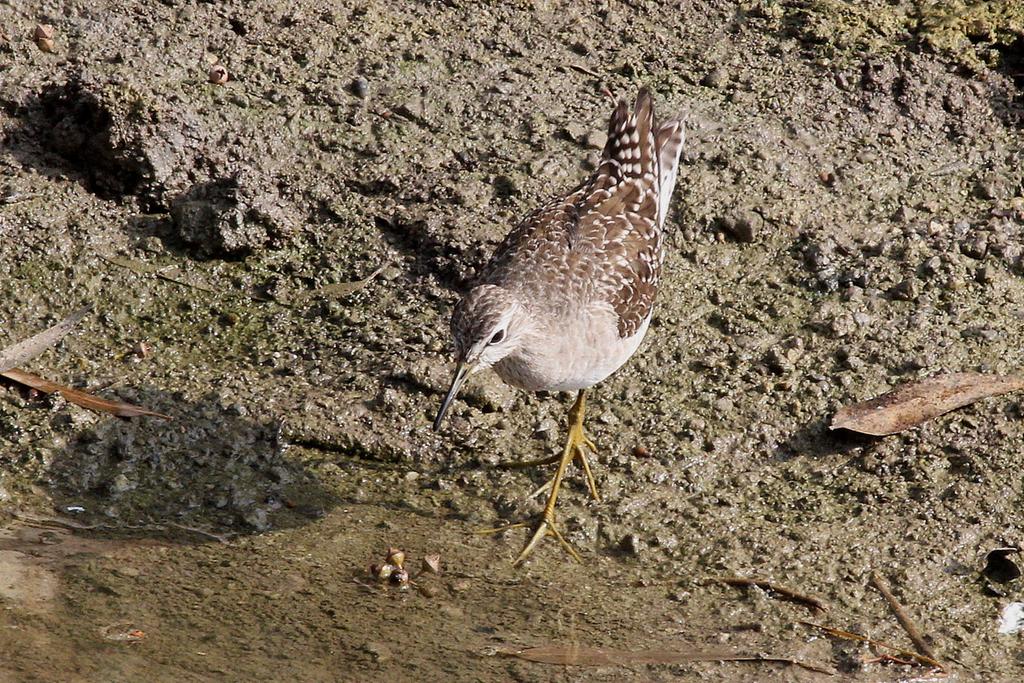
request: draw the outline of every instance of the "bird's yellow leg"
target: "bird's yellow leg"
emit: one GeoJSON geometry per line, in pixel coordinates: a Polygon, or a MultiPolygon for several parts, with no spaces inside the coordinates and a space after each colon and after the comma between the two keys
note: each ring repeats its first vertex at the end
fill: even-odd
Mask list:
{"type": "Polygon", "coordinates": [[[585,409],[585,390],[580,390],[576,400],[569,412],[569,431],[565,446],[555,475],[550,482],[550,492],[541,519],[529,541],[514,561],[514,565],[521,563],[529,556],[544,537],[550,535],[555,536],[566,550],[575,560],[580,561],[580,557],[559,532],[555,523],[555,509],[562,482],[569,463],[579,457],[583,463],[592,495],[597,493],[586,457],[585,447],[593,449],[593,444],[585,435],[583,429],[583,421],[585,409]]]}
{"type": "MultiPolygon", "coordinates": [[[[530,496],[532,497],[546,490],[551,490],[540,521],[536,526],[530,540],[512,564],[517,566],[528,557],[545,536],[554,536],[570,556],[577,561],[581,561],[580,557],[560,532],[555,524],[555,508],[561,485],[570,461],[579,460],[586,474],[591,495],[599,501],[599,494],[587,458],[586,449],[596,452],[595,444],[584,434],[583,425],[585,406],[585,390],[581,390],[569,412],[569,431],[565,447],[558,459],[559,465],[554,477],[530,496]]],[[[482,530],[477,533],[486,534],[497,533],[512,529],[530,526],[526,523],[517,523],[494,529],[482,530]]]]}
{"type": "MultiPolygon", "coordinates": [[[[570,410],[570,430],[569,439],[571,443],[575,435],[575,441],[573,449],[573,459],[578,461],[584,471],[591,496],[595,501],[600,501],[600,496],[589,463],[584,446],[592,453],[596,453],[596,446],[586,435],[583,429],[583,420],[585,401],[582,390],[570,410]],[[578,419],[573,416],[578,413],[578,419]]],[[[518,469],[549,464],[562,461],[565,457],[564,453],[538,459],[501,464],[497,466],[506,469],[518,469]]],[[[529,498],[537,497],[551,488],[555,480],[553,478],[527,496],[529,498]]]]}

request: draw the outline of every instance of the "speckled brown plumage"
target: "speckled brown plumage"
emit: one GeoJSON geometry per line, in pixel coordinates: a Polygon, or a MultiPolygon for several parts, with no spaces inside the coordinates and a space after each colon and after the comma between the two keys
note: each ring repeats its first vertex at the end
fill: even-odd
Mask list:
{"type": "Polygon", "coordinates": [[[672,188],[662,181],[673,182],[684,135],[679,121],[673,120],[655,128],[652,97],[642,90],[632,111],[623,100],[616,107],[609,122],[608,139],[595,175],[566,195],[559,196],[533,212],[507,235],[478,279],[480,284],[493,284],[514,289],[533,300],[556,299],[551,302],[555,307],[594,298],[606,300],[618,315],[618,334],[624,338],[636,333],[651,313],[663,259],[663,223],[668,201],[658,202],[661,190],[671,194],[672,188]]]}
{"type": "Polygon", "coordinates": [[[508,234],[472,288],[455,307],[452,323],[458,361],[469,373],[492,367],[505,382],[524,389],[570,391],[592,386],[619,368],[638,348],[650,320],[663,258],[663,231],[683,138],[682,125],[677,119],[656,127],[651,96],[642,90],[632,108],[620,100],[611,116],[607,143],[595,174],[571,192],[555,198],[532,213],[508,234]]]}

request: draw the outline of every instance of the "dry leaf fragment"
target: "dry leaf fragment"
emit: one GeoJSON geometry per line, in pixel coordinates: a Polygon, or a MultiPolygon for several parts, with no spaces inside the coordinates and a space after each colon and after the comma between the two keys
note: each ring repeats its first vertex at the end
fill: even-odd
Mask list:
{"type": "Polygon", "coordinates": [[[931,419],[984,398],[999,395],[1024,388],[1024,376],[1014,375],[997,375],[973,373],[952,373],[932,377],[905,384],[890,392],[873,399],[841,408],[835,415],[830,426],[832,430],[841,428],[868,435],[881,436],[897,433],[919,425],[931,419]]]}
{"type": "Polygon", "coordinates": [[[169,416],[135,405],[119,401],[104,399],[84,391],[73,389],[18,369],[11,369],[0,373],[0,375],[16,382],[45,393],[59,393],[68,401],[87,409],[123,417],[152,416],[171,420],[169,416]]]}
{"type": "Polygon", "coordinates": [[[50,328],[36,335],[4,349],[0,350],[0,372],[15,368],[28,362],[59,341],[70,332],[72,328],[90,312],[92,306],[87,306],[77,311],[50,328]]]}
{"type": "Polygon", "coordinates": [[[354,281],[337,283],[326,285],[312,292],[311,295],[319,295],[329,297],[339,297],[346,296],[362,289],[372,282],[391,262],[387,262],[382,265],[373,271],[367,277],[354,281]]]}

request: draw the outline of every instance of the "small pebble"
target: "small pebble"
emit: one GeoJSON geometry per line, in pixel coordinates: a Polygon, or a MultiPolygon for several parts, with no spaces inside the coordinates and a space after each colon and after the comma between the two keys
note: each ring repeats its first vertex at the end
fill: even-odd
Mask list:
{"type": "Polygon", "coordinates": [[[369,89],[369,84],[366,78],[358,77],[352,81],[350,87],[352,94],[353,94],[361,99],[365,99],[368,95],[369,89]]]}
{"type": "Polygon", "coordinates": [[[939,273],[941,268],[942,263],[941,258],[937,256],[933,256],[927,260],[922,264],[922,274],[928,276],[933,276],[939,273]]]}
{"type": "Polygon", "coordinates": [[[440,556],[436,554],[425,556],[422,561],[423,571],[435,574],[440,574],[440,556]]]}
{"type": "Polygon", "coordinates": [[[628,533],[622,537],[619,543],[619,548],[628,555],[637,556],[642,552],[642,543],[637,535],[633,533],[628,533]]]}
{"type": "Polygon", "coordinates": [[[921,290],[919,282],[916,278],[910,277],[902,281],[891,289],[891,293],[894,298],[906,301],[914,301],[920,296],[921,290]]]}
{"type": "Polygon", "coordinates": [[[581,142],[586,147],[597,149],[603,149],[607,141],[607,134],[603,131],[591,131],[585,134],[581,142]]]}
{"type": "Polygon", "coordinates": [[[974,192],[977,197],[981,199],[990,200],[998,199],[1003,197],[1007,194],[1005,180],[996,174],[991,174],[984,177],[977,182],[974,192]]]}
{"type": "Polygon", "coordinates": [[[727,71],[724,67],[719,66],[706,74],[701,81],[701,85],[715,89],[720,89],[728,83],[729,79],[729,75],[727,71]]]}
{"type": "Polygon", "coordinates": [[[730,234],[737,242],[750,243],[756,242],[761,232],[764,222],[760,215],[753,211],[742,211],[733,215],[721,216],[718,221],[718,226],[724,231],[730,234]]]}
{"type": "Polygon", "coordinates": [[[986,235],[977,235],[963,241],[960,246],[960,249],[963,254],[974,259],[984,259],[988,250],[988,241],[986,235]]]}
{"type": "Polygon", "coordinates": [[[229,79],[227,68],[219,64],[213,64],[208,71],[208,81],[213,84],[221,85],[226,83],[229,79]]]}
{"type": "Polygon", "coordinates": [[[33,39],[38,48],[43,52],[52,53],[55,51],[55,44],[54,42],[55,30],[53,26],[49,24],[38,24],[33,31],[33,39]]]}

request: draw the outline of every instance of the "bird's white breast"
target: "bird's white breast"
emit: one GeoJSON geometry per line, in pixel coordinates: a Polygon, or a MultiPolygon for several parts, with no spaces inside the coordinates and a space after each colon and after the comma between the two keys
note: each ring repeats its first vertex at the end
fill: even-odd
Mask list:
{"type": "Polygon", "coordinates": [[[610,309],[590,310],[578,317],[564,319],[556,330],[548,330],[524,343],[520,349],[495,365],[493,369],[506,383],[530,391],[574,391],[590,387],[602,381],[623,365],[636,351],[644,338],[650,322],[650,314],[635,333],[625,338],[619,337],[617,316],[610,309]]]}

